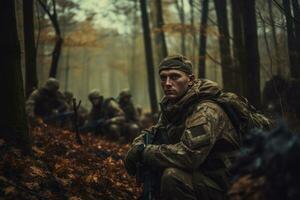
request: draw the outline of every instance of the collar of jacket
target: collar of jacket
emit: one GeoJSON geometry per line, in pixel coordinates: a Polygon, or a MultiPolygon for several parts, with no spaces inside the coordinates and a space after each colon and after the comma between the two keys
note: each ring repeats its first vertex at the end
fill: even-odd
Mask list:
{"type": "Polygon", "coordinates": [[[191,88],[189,88],[185,95],[175,103],[173,103],[169,102],[167,98],[164,96],[161,101],[160,105],[163,119],[167,121],[169,123],[176,123],[180,121],[186,117],[186,114],[190,107],[196,103],[202,101],[200,100],[215,98],[221,94],[221,90],[218,86],[217,83],[206,79],[196,79],[193,84],[191,88]]]}

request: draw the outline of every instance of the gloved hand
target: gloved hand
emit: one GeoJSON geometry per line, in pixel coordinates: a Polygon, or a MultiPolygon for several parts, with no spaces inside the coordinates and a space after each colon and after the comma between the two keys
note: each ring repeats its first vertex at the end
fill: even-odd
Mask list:
{"type": "Polygon", "coordinates": [[[142,163],[143,159],[143,151],[146,146],[144,143],[144,135],[142,134],[135,139],[132,146],[128,152],[124,160],[125,169],[126,169],[129,175],[135,175],[136,173],[136,167],[138,163],[142,163]]]}

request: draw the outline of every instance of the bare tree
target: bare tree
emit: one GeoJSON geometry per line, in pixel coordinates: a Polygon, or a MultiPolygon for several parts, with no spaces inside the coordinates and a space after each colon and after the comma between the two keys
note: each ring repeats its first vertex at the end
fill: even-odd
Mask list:
{"type": "Polygon", "coordinates": [[[23,14],[24,34],[25,56],[25,86],[26,96],[29,96],[34,89],[37,88],[38,84],[37,76],[36,61],[36,49],[35,45],[34,28],[34,7],[33,0],[29,0],[23,3],[23,14]]]}
{"type": "Polygon", "coordinates": [[[142,22],[144,37],[144,44],[146,60],[147,67],[148,81],[148,87],[150,96],[150,100],[151,108],[152,113],[157,113],[158,109],[157,102],[157,97],[155,87],[154,67],[153,61],[153,57],[151,39],[148,16],[147,9],[147,2],[144,0],[140,0],[140,6],[142,17],[142,22]]]}
{"type": "Polygon", "coordinates": [[[186,31],[185,30],[185,18],[184,5],[184,1],[182,0],[180,0],[180,2],[179,4],[179,0],[176,0],[175,2],[177,10],[178,10],[179,17],[181,26],[180,31],[181,29],[181,53],[184,55],[186,55],[186,47],[185,40],[186,42],[185,35],[186,31]]]}
{"type": "Polygon", "coordinates": [[[224,89],[230,91],[234,91],[236,87],[235,88],[236,84],[234,82],[235,78],[234,74],[235,72],[232,68],[232,61],[230,48],[229,33],[228,23],[227,12],[227,1],[225,0],[219,1],[221,0],[214,0],[215,7],[217,18],[219,34],[219,44],[221,61],[222,71],[223,85],[224,89]]]}
{"type": "Polygon", "coordinates": [[[160,61],[168,55],[167,47],[166,42],[163,26],[164,26],[163,12],[162,5],[162,1],[160,0],[155,0],[156,14],[156,25],[157,33],[155,39],[155,44],[157,45],[158,55],[158,60],[160,61]]]}
{"type": "Polygon", "coordinates": [[[49,74],[49,77],[56,77],[57,73],[58,64],[60,56],[63,43],[63,39],[60,28],[58,20],[57,12],[56,7],[56,0],[51,0],[51,4],[46,2],[48,2],[49,1],[38,0],[39,3],[48,16],[53,26],[55,33],[55,44],[54,48],[52,52],[52,59],[51,66],[49,74]]]}
{"type": "Polygon", "coordinates": [[[196,61],[195,57],[197,45],[197,38],[195,28],[194,16],[195,16],[194,8],[195,4],[194,6],[194,0],[189,0],[190,10],[190,19],[192,35],[192,41],[191,45],[192,53],[192,62],[194,65],[196,61]]]}
{"type": "Polygon", "coordinates": [[[233,56],[234,58],[232,63],[237,75],[236,78],[238,84],[236,84],[236,91],[241,94],[245,95],[245,91],[244,93],[245,88],[242,79],[243,81],[243,76],[240,75],[242,74],[246,74],[245,55],[245,44],[243,38],[243,28],[242,7],[242,2],[239,0],[231,0],[231,10],[232,16],[231,14],[232,22],[233,43],[233,56]]]}
{"type": "Polygon", "coordinates": [[[270,19],[271,30],[272,34],[272,38],[274,46],[275,54],[275,61],[277,66],[278,72],[280,75],[281,61],[281,56],[279,52],[279,46],[277,38],[275,23],[274,18],[272,6],[272,0],[268,0],[267,3],[268,3],[268,7],[270,19]]]}
{"type": "Polygon", "coordinates": [[[0,25],[2,29],[0,33],[0,52],[1,56],[0,63],[0,88],[2,93],[1,112],[2,119],[0,121],[0,137],[22,149],[24,153],[29,153],[31,148],[30,145],[30,140],[28,128],[25,111],[25,100],[22,76],[20,56],[20,46],[18,38],[17,29],[15,9],[15,1],[0,1],[0,25]]]}
{"type": "Polygon", "coordinates": [[[199,41],[200,39],[199,46],[199,66],[198,77],[201,78],[205,78],[205,71],[206,51],[207,33],[207,26],[208,16],[209,8],[208,10],[209,0],[203,0],[202,3],[202,10],[201,19],[200,32],[199,41]]]}
{"type": "Polygon", "coordinates": [[[246,73],[242,74],[244,82],[245,88],[245,95],[252,104],[257,107],[260,107],[261,103],[260,98],[261,100],[260,89],[260,62],[258,48],[257,24],[256,20],[255,5],[255,0],[243,0],[243,11],[242,9],[243,17],[243,33],[245,44],[245,59],[246,73]]]}

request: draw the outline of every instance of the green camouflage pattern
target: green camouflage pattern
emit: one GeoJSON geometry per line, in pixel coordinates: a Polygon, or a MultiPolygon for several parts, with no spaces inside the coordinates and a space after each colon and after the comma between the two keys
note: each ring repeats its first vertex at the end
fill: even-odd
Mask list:
{"type": "MultiPolygon", "coordinates": [[[[156,135],[160,133],[165,138],[163,143],[147,145],[143,153],[143,160],[145,164],[162,171],[161,184],[161,196],[165,199],[196,199],[201,197],[201,199],[225,199],[224,194],[228,186],[229,178],[228,170],[235,156],[235,152],[239,149],[239,138],[230,120],[227,115],[220,106],[213,102],[209,101],[201,101],[210,98],[214,98],[220,95],[221,91],[218,87],[216,83],[208,80],[196,80],[194,84],[182,98],[175,104],[170,104],[166,98],[163,98],[161,105],[162,114],[157,125],[146,131],[156,135]]],[[[125,166],[129,174],[135,175],[135,163],[137,159],[136,147],[143,142],[143,134],[134,140],[130,149],[125,159],[125,166]]]]}

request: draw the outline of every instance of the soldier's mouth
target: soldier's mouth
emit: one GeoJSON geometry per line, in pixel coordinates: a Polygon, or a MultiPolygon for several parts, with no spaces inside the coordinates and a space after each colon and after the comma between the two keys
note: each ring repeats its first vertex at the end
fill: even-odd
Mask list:
{"type": "Polygon", "coordinates": [[[166,90],[165,93],[167,95],[174,94],[176,92],[173,90],[166,90]]]}

